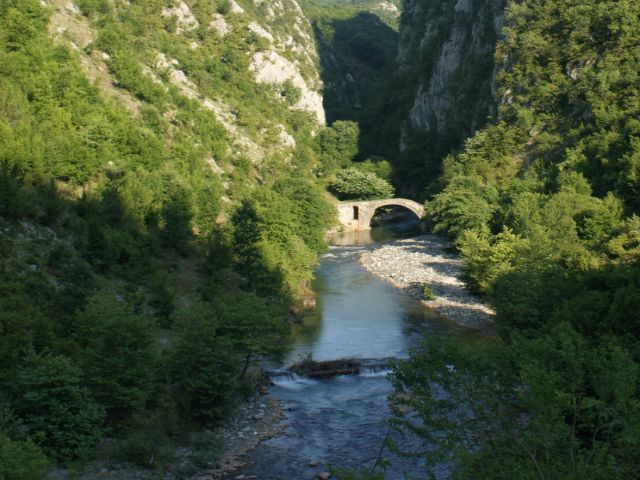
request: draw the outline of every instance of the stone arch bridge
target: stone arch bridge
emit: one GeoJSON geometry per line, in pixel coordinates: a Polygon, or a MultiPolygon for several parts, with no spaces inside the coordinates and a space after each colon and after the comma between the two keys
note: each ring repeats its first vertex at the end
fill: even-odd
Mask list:
{"type": "Polygon", "coordinates": [[[423,206],[416,202],[408,199],[398,198],[385,199],[366,201],[345,201],[337,203],[338,217],[343,231],[363,231],[371,229],[371,221],[376,211],[380,208],[390,206],[396,206],[403,207],[411,211],[421,220],[424,216],[425,212],[423,206]]]}

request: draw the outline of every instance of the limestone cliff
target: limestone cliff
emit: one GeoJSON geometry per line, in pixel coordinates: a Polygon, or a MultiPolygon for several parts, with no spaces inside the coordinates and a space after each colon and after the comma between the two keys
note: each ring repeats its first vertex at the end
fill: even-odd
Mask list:
{"type": "MultiPolygon", "coordinates": [[[[419,149],[432,157],[426,160],[435,166],[441,161],[442,157],[460,145],[463,140],[486,123],[487,119],[495,110],[494,78],[495,74],[494,52],[504,21],[504,0],[406,0],[401,20],[397,60],[398,72],[398,84],[402,85],[403,95],[399,149],[403,151],[419,149]]],[[[435,175],[438,168],[427,168],[435,175]]]]}

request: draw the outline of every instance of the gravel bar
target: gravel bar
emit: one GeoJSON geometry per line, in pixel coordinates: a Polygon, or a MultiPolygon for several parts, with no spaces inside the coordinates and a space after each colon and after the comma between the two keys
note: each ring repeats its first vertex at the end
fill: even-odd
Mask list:
{"type": "Polygon", "coordinates": [[[456,255],[450,252],[453,244],[433,234],[388,242],[374,249],[364,251],[359,259],[365,269],[401,289],[411,296],[419,300],[429,308],[457,324],[467,328],[478,329],[485,329],[493,323],[494,312],[480,301],[478,297],[470,292],[462,280],[462,260],[456,255]],[[423,290],[425,286],[429,286],[437,297],[434,301],[424,300],[423,290]]]}

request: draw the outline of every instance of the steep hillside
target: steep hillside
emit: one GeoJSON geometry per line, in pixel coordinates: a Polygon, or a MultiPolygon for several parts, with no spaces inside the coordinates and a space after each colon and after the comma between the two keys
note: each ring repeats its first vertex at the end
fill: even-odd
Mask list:
{"type": "Polygon", "coordinates": [[[47,464],[67,465],[94,457],[96,444],[109,435],[114,439],[103,455],[163,469],[170,463],[177,443],[185,441],[190,431],[216,425],[256,384],[254,360],[281,353],[288,320],[308,303],[308,283],[332,215],[316,175],[323,163],[314,135],[325,129],[319,62],[312,25],[295,0],[266,1],[98,0],[11,0],[0,2],[0,477],[39,478],[47,464]]]}
{"type": "Polygon", "coordinates": [[[291,123],[295,111],[309,112],[318,124],[324,123],[321,95],[321,85],[317,72],[317,53],[309,22],[296,2],[249,2],[243,7],[234,2],[193,3],[193,8],[183,1],[134,4],[127,2],[81,2],[77,4],[62,0],[50,0],[53,10],[49,30],[57,41],[78,51],[79,58],[87,74],[108,94],[125,91],[136,98],[154,106],[167,121],[172,122],[169,112],[179,98],[195,101],[203,110],[211,112],[218,123],[222,125],[241,153],[247,154],[253,161],[259,161],[267,154],[295,145],[291,123]]]}
{"type": "Polygon", "coordinates": [[[634,475],[640,463],[637,449],[640,346],[640,32],[640,5],[637,1],[587,0],[506,2],[504,14],[500,2],[435,2],[423,0],[406,2],[399,57],[402,74],[415,79],[403,140],[406,150],[398,159],[398,176],[416,194],[423,188],[432,229],[452,237],[465,262],[465,271],[471,287],[483,294],[495,310],[500,338],[488,346],[433,340],[397,373],[401,390],[409,390],[412,406],[425,415],[411,432],[423,432],[428,462],[454,464],[459,475],[468,478],[626,478],[634,475]],[[449,421],[462,405],[469,405],[474,418],[449,421]],[[446,401],[431,385],[446,385],[452,397],[446,401]],[[429,15],[411,26],[423,11],[429,15]]]}
{"type": "Polygon", "coordinates": [[[397,32],[401,2],[397,1],[363,0],[344,1],[334,0],[306,0],[303,5],[312,20],[319,50],[321,73],[324,84],[324,105],[330,124],[337,120],[357,122],[360,126],[359,159],[363,160],[373,155],[379,155],[386,150],[385,141],[381,135],[385,102],[392,87],[389,81],[394,72],[398,38],[397,32]]]}
{"type": "Polygon", "coordinates": [[[400,182],[405,192],[417,196],[425,196],[424,187],[430,194],[438,190],[435,181],[439,174],[442,158],[449,152],[459,147],[468,136],[486,124],[489,115],[495,114],[494,54],[497,40],[504,22],[504,0],[463,0],[437,1],[407,0],[405,4],[401,20],[397,59],[397,69],[393,84],[398,86],[391,94],[395,112],[390,128],[395,129],[394,135],[399,136],[399,146],[394,142],[398,178],[412,180],[400,182]]]}

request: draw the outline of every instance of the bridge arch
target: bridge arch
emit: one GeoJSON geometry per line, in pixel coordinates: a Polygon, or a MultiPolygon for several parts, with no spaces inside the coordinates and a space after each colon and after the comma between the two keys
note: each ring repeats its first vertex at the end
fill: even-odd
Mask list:
{"type": "Polygon", "coordinates": [[[397,198],[384,199],[367,201],[344,201],[337,204],[339,219],[343,231],[363,231],[371,229],[371,221],[377,209],[389,206],[397,206],[405,208],[413,212],[420,220],[425,216],[424,207],[418,203],[409,199],[397,198]]]}

